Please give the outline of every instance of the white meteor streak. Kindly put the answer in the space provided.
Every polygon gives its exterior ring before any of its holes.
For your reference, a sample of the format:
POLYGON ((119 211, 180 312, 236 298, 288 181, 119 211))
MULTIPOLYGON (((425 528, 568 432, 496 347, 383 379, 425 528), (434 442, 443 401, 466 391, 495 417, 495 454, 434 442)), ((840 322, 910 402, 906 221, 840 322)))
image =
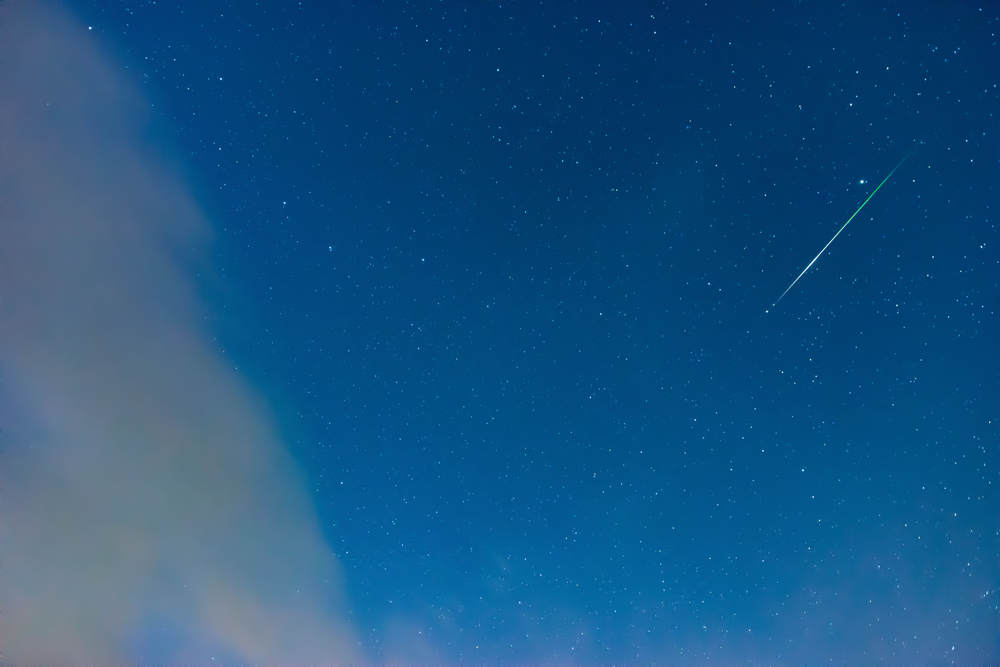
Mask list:
POLYGON ((889 179, 900 166, 912 155, 916 148, 914 148, 905 156, 900 161, 889 173, 837 232, 812 260, 774 303, 772 307, 776 306, 779 301, 783 298, 811 267, 840 234, 865 206, 878 191, 889 179))

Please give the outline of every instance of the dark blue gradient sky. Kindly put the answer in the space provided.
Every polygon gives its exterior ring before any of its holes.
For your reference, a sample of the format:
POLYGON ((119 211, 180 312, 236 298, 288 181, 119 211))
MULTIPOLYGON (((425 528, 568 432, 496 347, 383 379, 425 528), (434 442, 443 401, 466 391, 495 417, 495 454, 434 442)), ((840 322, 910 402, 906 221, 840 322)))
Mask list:
POLYGON ((276 410, 285 443, 303 468, 325 537, 341 562, 351 623, 367 660, 403 664, 995 664, 1000 658, 1000 325, 998 11, 992 3, 893 2, 887 3, 422 2, 111 3, 77 0, 69 6, 154 105, 150 138, 182 166, 215 231, 215 269, 200 282, 218 345, 276 410), (913 153, 778 306, 775 300, 898 162, 913 153))

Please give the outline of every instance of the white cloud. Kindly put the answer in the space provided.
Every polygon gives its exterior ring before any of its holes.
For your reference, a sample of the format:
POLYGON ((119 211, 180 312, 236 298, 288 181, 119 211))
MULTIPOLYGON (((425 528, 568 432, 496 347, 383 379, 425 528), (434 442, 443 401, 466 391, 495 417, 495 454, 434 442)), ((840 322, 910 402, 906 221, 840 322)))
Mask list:
POLYGON ((217 349, 204 321, 190 267, 200 264, 211 232, 191 193, 142 137, 148 108, 122 66, 99 51, 95 35, 52 4, 15 1, 0 5, 0 369, 3 375, 0 510, 0 593, 3 660, 15 664, 135 663, 140 661, 206 663, 214 657, 263 664, 344 664, 359 661, 358 644, 346 615, 337 560, 323 539, 300 472, 280 440, 266 405, 217 349))

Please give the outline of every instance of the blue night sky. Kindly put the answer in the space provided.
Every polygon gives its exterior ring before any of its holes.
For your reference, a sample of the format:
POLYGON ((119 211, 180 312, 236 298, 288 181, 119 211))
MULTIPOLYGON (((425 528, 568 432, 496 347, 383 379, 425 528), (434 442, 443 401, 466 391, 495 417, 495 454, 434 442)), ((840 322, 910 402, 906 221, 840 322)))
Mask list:
MULTIPOLYGON (((997 228, 1000 179, 1000 16, 994 4, 969 2, 803 3, 489 1, 184 3, 75 0, 70 15, 153 107, 144 136, 182 176, 213 230, 208 261, 191 269, 214 344, 272 413, 341 571, 344 616, 362 663, 628 665, 995 664, 1000 658, 1000 233, 997 228), (902 159, 900 167, 776 306, 778 297, 902 159)), ((167 660, 177 635, 146 628, 132 644, 136 659, 167 660)))

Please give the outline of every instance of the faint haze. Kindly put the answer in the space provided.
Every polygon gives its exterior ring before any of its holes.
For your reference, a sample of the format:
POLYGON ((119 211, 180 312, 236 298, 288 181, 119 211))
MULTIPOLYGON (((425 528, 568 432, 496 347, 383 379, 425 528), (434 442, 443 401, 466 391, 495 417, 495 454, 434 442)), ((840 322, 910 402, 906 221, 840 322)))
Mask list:
POLYGON ((0 343, 3 437, 0 452, 0 625, 3 662, 15 664, 209 663, 212 659, 267 664, 342 664, 358 660, 357 641, 345 615, 337 560, 323 539, 301 474, 278 436, 267 406, 214 345, 189 267, 199 264, 210 235, 206 220, 186 187, 144 138, 149 107, 118 62, 101 53, 95 37, 54 3, 10 1, 0 5, 0 343))

